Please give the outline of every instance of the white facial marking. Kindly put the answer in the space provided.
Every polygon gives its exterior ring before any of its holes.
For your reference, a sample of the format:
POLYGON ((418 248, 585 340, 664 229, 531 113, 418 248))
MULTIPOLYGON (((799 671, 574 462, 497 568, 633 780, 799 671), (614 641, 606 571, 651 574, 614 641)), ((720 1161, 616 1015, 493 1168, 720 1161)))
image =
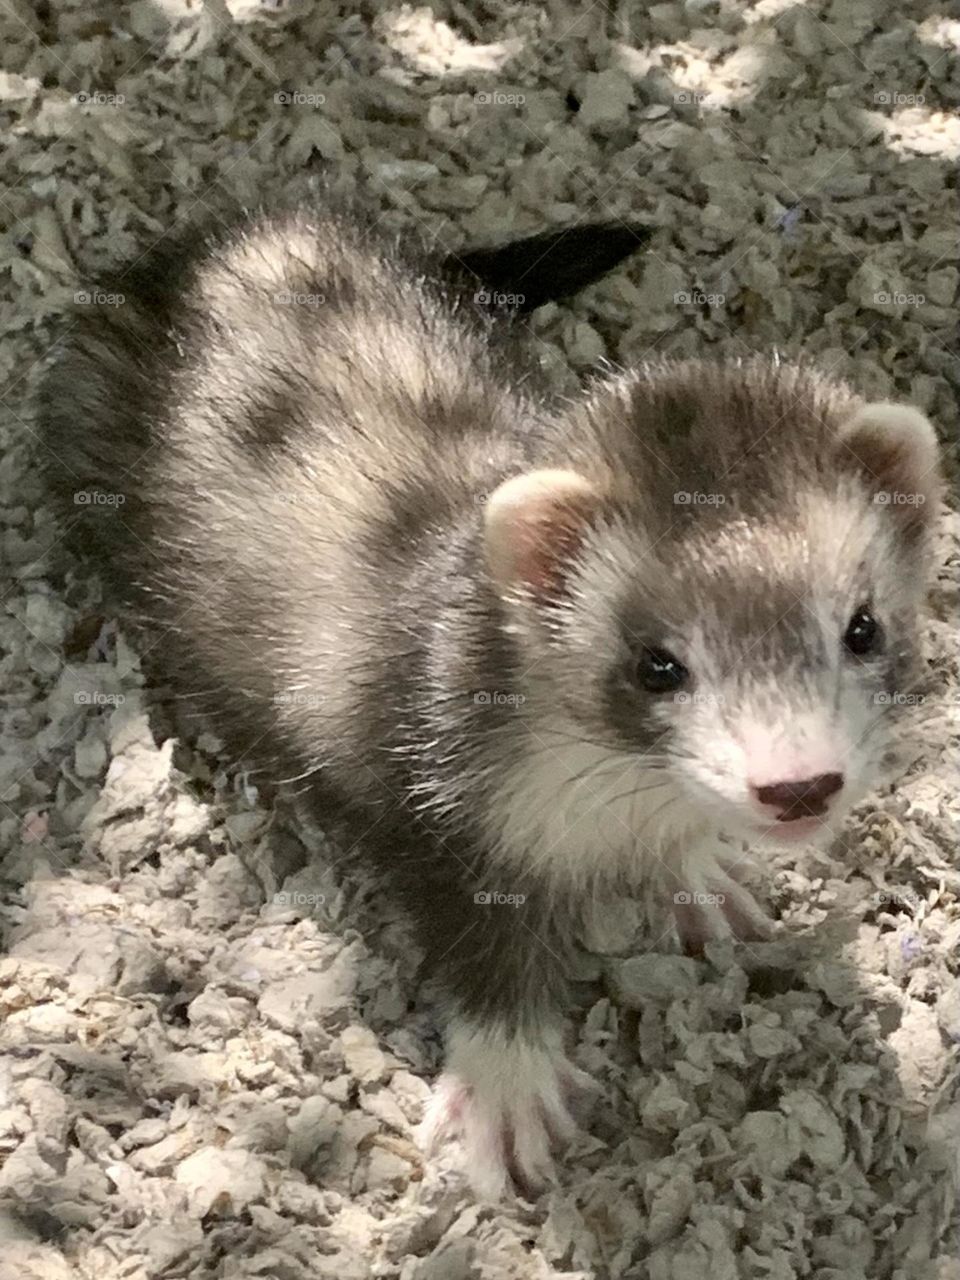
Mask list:
MULTIPOLYGON (((858 495, 810 494, 803 517, 808 577, 805 594, 797 603, 796 624, 802 631, 807 652, 820 652, 820 662, 808 665, 799 643, 794 658, 787 651, 774 670, 759 658, 763 637, 733 653, 725 634, 724 602, 707 601, 700 623, 676 641, 681 658, 695 675, 697 690, 682 706, 667 706, 662 713, 677 751, 676 771, 698 803, 714 815, 721 828, 753 839, 771 811, 759 803, 752 789, 833 774, 843 777, 843 787, 829 798, 825 823, 804 833, 811 842, 835 834, 844 813, 863 796, 879 769, 884 705, 877 701, 876 683, 868 668, 847 659, 842 639, 851 614, 863 600, 873 595, 880 618, 910 607, 916 586, 890 567, 896 564, 895 548, 881 508, 873 509, 858 495)), ((803 581, 803 558, 797 560, 798 583, 803 581)), ((770 541, 771 558, 777 554, 775 541, 770 541)), ((778 554, 791 556, 786 543, 778 554)))
POLYGON ((539 723, 528 754, 487 808, 486 825, 497 859, 506 872, 537 870, 550 882, 583 890, 600 872, 639 877, 643 863, 653 862, 699 827, 687 804, 677 804, 678 787, 666 772, 645 767, 641 755, 612 750, 578 739, 575 724, 539 723))

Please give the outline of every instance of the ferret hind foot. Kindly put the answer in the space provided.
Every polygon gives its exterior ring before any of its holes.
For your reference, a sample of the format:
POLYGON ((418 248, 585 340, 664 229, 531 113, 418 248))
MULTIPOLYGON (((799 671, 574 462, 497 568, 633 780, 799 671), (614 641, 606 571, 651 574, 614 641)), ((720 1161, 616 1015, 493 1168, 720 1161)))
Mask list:
POLYGON ((418 1135, 421 1147, 429 1157, 446 1139, 460 1135, 465 1176, 478 1200, 498 1203, 517 1195, 532 1200, 557 1179, 553 1153, 570 1142, 578 1130, 569 1106, 576 1092, 596 1089, 590 1077, 568 1062, 556 1033, 532 1039, 496 1028, 459 1023, 451 1033, 447 1067, 439 1080, 418 1135))

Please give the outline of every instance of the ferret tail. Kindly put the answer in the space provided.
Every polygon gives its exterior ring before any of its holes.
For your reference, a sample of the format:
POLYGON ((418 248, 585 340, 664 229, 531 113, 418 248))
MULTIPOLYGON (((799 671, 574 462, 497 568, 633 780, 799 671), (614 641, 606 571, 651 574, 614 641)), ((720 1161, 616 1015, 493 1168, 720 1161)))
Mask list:
POLYGON ((618 222, 580 225, 530 236, 498 246, 470 250, 448 255, 443 264, 447 273, 467 285, 473 284, 475 302, 502 311, 506 307, 520 314, 527 313, 548 302, 571 296, 610 272, 625 259, 648 244, 653 228, 639 224, 618 222))

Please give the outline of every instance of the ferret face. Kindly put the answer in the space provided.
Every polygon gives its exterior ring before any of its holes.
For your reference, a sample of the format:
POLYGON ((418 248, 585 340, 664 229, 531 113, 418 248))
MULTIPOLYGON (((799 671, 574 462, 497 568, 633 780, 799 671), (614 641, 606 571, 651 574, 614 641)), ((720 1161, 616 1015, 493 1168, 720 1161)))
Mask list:
POLYGON ((650 765, 668 772, 685 797, 729 832, 749 838, 790 841, 826 835, 875 780, 900 708, 908 704, 915 674, 917 585, 922 567, 898 541, 886 515, 863 494, 843 486, 833 495, 805 494, 792 510, 768 521, 710 520, 707 532, 651 544, 643 531, 621 523, 596 530, 546 644, 540 673, 587 738, 609 742, 633 756, 641 773, 650 765))
POLYGON ((723 493, 718 467, 715 502, 677 502, 668 485, 618 484, 617 471, 590 480, 576 470, 532 473, 503 485, 488 506, 487 539, 490 570, 514 605, 515 627, 527 649, 526 678, 532 690, 529 713, 562 718, 569 736, 608 750, 622 762, 626 788, 633 768, 638 791, 654 771, 673 784, 674 802, 698 811, 723 830, 755 841, 810 842, 836 831, 840 817, 875 781, 902 708, 910 704, 916 675, 917 619, 926 573, 926 530, 938 497, 936 438, 928 422, 913 409, 862 404, 840 396, 836 412, 794 413, 801 436, 723 493))

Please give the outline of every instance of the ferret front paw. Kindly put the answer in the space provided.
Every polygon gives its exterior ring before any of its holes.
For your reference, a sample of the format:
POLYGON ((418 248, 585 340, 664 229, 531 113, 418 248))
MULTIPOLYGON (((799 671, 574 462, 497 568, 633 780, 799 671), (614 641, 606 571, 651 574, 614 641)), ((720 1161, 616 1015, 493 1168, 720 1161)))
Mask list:
POLYGON ((461 1135, 466 1176, 477 1198, 496 1203, 516 1193, 532 1199, 556 1178, 552 1153, 571 1140, 578 1128, 570 1113, 570 1100, 577 1091, 595 1088, 590 1078, 565 1059, 558 1034, 533 1039, 507 1033, 503 1029, 458 1023, 451 1033, 446 1070, 439 1081, 420 1130, 420 1144, 431 1155, 442 1141, 457 1133, 461 1135))
POLYGON ((687 951, 700 952, 708 942, 732 936, 740 941, 763 941, 773 936, 776 926, 743 881, 746 866, 742 859, 722 854, 698 861, 695 872, 688 869, 689 887, 673 892, 673 908, 677 931, 681 942, 687 951))

